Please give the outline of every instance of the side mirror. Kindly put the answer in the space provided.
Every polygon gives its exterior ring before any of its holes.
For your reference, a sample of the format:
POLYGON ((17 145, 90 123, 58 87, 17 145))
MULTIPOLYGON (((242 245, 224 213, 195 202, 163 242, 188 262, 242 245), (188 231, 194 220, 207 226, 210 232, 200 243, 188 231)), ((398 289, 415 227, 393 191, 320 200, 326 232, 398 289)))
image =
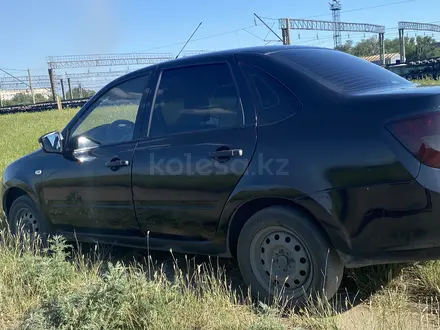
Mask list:
POLYGON ((59 132, 51 132, 46 134, 39 138, 39 142, 42 148, 45 152, 52 153, 62 153, 63 151, 63 138, 61 133, 59 132))

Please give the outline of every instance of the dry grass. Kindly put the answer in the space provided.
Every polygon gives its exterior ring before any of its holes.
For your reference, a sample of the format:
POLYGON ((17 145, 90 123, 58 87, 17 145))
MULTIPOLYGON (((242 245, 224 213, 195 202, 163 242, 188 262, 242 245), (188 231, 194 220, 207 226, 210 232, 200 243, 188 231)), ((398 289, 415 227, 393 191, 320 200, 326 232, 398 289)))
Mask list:
POLYGON ((89 262, 90 257, 71 250, 61 238, 54 238, 48 249, 42 251, 27 240, 25 248, 5 230, 0 235, 0 327, 7 329, 15 327, 34 330, 65 329, 283 329, 283 320, 275 314, 258 313, 252 305, 231 290, 222 272, 214 271, 212 267, 198 268, 194 271, 186 274, 176 267, 173 281, 169 281, 163 270, 151 264, 147 265, 136 263, 125 265, 121 262, 109 263, 99 260, 93 263, 89 262))
POLYGON ((69 247, 61 237, 54 237, 47 249, 26 239, 20 241, 4 229, 0 234, 0 329, 30 329, 34 330, 75 329, 270 329, 381 329, 393 330, 402 329, 436 329, 440 327, 437 299, 420 304, 412 300, 411 290, 402 277, 395 278, 389 285, 356 307, 349 300, 311 303, 298 313, 282 313, 279 306, 256 305, 232 288, 222 269, 208 264, 198 264, 187 261, 187 266, 180 269, 175 261, 172 281, 162 267, 155 265, 149 257, 144 263, 109 262, 101 258, 97 249, 91 255, 69 247), (349 310, 345 313, 337 312, 342 307, 349 310))
MULTIPOLYGON (((440 262, 436 261, 411 265, 377 266, 348 271, 346 276, 357 284, 357 296, 363 299, 361 303, 355 302, 354 295, 339 295, 330 302, 311 303, 299 313, 286 313, 277 305, 255 305, 234 290, 222 269, 205 264, 188 264, 180 269, 175 262, 173 281, 160 266, 154 266, 151 261, 127 263, 111 262, 96 252, 92 255, 82 253, 80 249, 69 249, 61 238, 56 238, 47 250, 18 241, 5 230, 0 232, 0 329, 89 329, 289 329, 382 329, 387 330, 408 329, 440 329, 440 262)), ((77 109, 39 113, 0 116, 0 174, 7 164, 19 157, 38 148, 37 138, 48 131, 61 129, 75 113, 77 109)))
POLYGON ((209 264, 197 264, 187 260, 186 267, 179 268, 175 261, 172 280, 162 267, 154 264, 150 258, 141 263, 110 262, 100 257, 99 250, 94 250, 91 255, 69 247, 61 237, 54 237, 48 248, 43 249, 37 244, 31 244, 28 239, 21 241, 11 236, 6 229, 0 232, 0 329, 30 329, 34 330, 75 329, 266 329, 382 329, 390 330, 439 329, 438 300, 420 303, 414 302, 410 287, 402 276, 394 279, 384 288, 356 307, 348 300, 312 303, 297 313, 283 313, 278 306, 256 305, 232 288, 222 269, 209 264), (349 310, 343 313, 338 311, 342 307, 349 310))
POLYGON ((422 85, 426 85, 430 86, 435 85, 440 85, 440 79, 426 78, 425 79, 419 80, 415 80, 412 82, 417 83, 422 85))

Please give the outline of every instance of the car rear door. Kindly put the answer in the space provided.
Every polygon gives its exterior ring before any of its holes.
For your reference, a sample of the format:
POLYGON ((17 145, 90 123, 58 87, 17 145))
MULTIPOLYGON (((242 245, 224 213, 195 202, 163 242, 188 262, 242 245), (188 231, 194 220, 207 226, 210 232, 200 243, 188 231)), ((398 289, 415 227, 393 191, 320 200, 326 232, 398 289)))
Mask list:
POLYGON ((133 195, 136 214, 142 230, 153 237, 166 238, 184 237, 196 240, 210 240, 214 237, 222 210, 229 196, 240 179, 244 174, 253 155, 256 143, 256 132, 255 113, 245 84, 233 56, 194 61, 177 67, 172 63, 162 66, 158 81, 151 111, 145 130, 145 139, 141 140, 136 149, 133 161, 133 195))

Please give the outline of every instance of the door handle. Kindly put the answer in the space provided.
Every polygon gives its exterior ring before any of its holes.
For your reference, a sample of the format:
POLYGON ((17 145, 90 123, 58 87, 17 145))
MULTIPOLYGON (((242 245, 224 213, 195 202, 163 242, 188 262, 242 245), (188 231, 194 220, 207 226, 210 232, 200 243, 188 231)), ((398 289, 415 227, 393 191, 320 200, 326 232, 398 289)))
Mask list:
POLYGON ((122 167, 129 166, 130 162, 128 160, 112 159, 112 160, 107 162, 105 165, 110 168, 118 168, 122 167))
POLYGON ((211 157, 216 158, 222 158, 239 157, 243 155, 243 150, 241 149, 227 149, 225 150, 220 150, 213 152, 210 153, 211 157))

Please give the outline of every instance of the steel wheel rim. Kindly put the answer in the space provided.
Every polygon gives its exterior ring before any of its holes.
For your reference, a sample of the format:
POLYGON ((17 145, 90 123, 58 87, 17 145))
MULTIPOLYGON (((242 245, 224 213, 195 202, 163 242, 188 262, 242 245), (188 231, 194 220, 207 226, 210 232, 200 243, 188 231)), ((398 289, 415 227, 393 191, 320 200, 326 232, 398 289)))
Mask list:
POLYGON ((29 208, 25 207, 24 207, 19 210, 18 214, 17 227, 17 231, 26 233, 27 234, 36 235, 38 234, 40 229, 39 226, 38 222, 34 214, 29 208))
POLYGON ((287 228, 280 226, 271 226, 262 229, 255 235, 251 242, 250 249, 250 257, 252 270, 258 281, 269 293, 277 292, 289 297, 297 297, 307 291, 310 286, 313 276, 313 269, 309 252, 306 246, 299 237, 287 228))

